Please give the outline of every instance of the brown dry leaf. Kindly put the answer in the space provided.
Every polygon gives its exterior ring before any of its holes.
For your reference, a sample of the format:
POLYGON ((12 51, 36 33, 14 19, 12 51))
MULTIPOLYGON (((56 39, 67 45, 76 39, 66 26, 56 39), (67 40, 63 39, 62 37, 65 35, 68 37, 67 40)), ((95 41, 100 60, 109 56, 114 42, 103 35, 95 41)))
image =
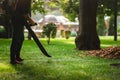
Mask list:
POLYGON ((114 59, 120 59, 120 46, 116 47, 110 46, 112 47, 108 47, 100 50, 95 50, 87 51, 86 54, 88 55, 97 56, 105 58, 114 59))

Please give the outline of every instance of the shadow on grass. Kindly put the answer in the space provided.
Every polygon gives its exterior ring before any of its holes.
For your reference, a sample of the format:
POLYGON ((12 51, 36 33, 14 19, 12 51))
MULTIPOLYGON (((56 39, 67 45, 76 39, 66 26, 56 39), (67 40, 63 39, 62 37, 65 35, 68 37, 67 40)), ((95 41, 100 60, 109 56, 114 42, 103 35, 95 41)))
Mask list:
POLYGON ((38 61, 34 62, 28 62, 30 61, 26 62, 22 65, 20 65, 14 66, 15 70, 17 71, 16 75, 20 77, 17 78, 17 80, 92 80, 92 79, 91 77, 84 74, 84 73, 78 72, 74 71, 76 72, 67 69, 67 70, 65 69, 64 71, 64 68, 60 70, 61 69, 56 68, 53 62, 48 62, 50 61, 44 62, 45 61, 41 62, 36 62, 38 61))

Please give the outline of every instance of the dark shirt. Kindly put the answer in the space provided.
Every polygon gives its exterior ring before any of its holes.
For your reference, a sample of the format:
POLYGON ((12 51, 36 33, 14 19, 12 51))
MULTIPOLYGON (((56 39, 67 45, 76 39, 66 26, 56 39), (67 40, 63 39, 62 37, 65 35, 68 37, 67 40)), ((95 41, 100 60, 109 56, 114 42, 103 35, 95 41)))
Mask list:
POLYGON ((29 13, 30 15, 31 11, 31 0, 18 0, 17 7, 16 5, 16 10, 14 10, 18 13, 23 14, 28 14, 29 13))

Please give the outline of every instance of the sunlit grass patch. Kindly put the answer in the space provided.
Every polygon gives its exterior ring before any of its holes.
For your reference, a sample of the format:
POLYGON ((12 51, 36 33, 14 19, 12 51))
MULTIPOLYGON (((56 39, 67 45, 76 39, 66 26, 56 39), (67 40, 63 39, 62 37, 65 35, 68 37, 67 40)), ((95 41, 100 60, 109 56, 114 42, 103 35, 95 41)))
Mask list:
POLYGON ((9 64, 4 61, 5 62, 1 62, 0 65, 0 73, 3 72, 16 72, 16 71, 13 65, 9 64))
MULTIPOLYGON (((120 63, 120 60, 118 60, 104 59, 99 57, 95 57, 89 56, 84 54, 84 51, 79 51, 75 49, 74 38, 71 38, 67 40, 62 38, 59 38, 51 39, 50 45, 47 45, 47 43, 46 39, 42 38, 39 39, 47 51, 52 57, 50 58, 44 56, 37 46, 33 40, 29 41, 30 40, 25 40, 21 51, 21 57, 25 59, 23 63, 23 65, 19 65, 13 66, 9 64, 9 49, 11 40, 9 39, 0 39, 0 48, 0 80, 115 80, 119 79, 120 75, 120 68, 115 68, 110 66, 111 63, 120 63)), ((115 41, 112 40, 112 37, 100 37, 101 41, 101 46, 102 48, 110 46, 119 46, 120 41, 119 40, 115 42, 115 41)))

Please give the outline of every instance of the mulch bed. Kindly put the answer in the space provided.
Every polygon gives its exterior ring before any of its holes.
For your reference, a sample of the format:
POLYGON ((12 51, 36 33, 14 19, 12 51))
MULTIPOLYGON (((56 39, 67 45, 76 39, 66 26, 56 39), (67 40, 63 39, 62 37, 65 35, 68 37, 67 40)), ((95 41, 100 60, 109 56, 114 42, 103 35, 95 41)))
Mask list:
POLYGON ((87 55, 98 56, 99 57, 111 59, 120 59, 120 46, 116 47, 108 47, 103 49, 97 50, 91 50, 86 52, 87 55))

